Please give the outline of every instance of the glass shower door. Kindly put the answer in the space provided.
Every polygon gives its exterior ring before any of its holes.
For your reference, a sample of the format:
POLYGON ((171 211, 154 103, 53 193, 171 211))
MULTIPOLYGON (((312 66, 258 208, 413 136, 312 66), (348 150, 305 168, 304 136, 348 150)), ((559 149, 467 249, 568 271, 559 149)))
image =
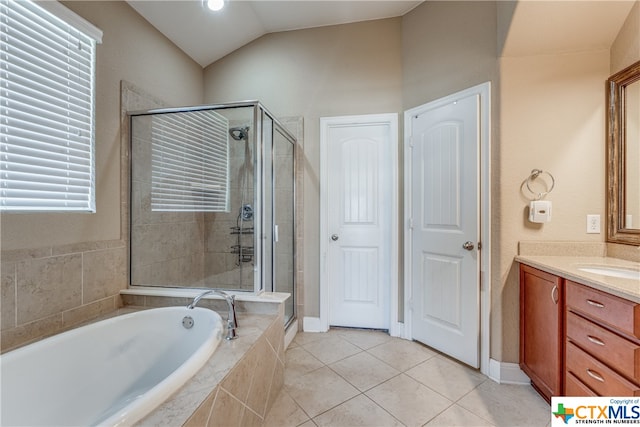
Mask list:
POLYGON ((294 143, 276 126, 273 133, 273 194, 274 206, 273 213, 274 217, 273 228, 274 284, 273 288, 274 292, 285 292, 291 295, 285 302, 285 325, 295 318, 295 295, 294 228, 295 217, 294 212, 295 194, 294 179, 294 143))

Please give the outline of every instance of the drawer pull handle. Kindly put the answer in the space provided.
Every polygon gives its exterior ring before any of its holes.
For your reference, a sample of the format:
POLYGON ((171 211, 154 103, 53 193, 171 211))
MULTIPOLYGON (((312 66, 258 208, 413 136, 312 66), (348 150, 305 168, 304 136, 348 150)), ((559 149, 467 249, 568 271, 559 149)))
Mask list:
POLYGON ((599 302, 588 299, 587 298, 587 303, 590 305, 600 308, 604 308, 605 306, 605 305, 599 302))
POLYGON ((588 335, 587 338, 589 341, 597 345, 604 346, 605 346, 605 343, 601 340, 599 338, 588 335))
POLYGON ((557 294, 558 290, 557 286, 555 285, 554 285, 551 291, 551 298, 554 304, 557 304, 558 302, 557 294))
POLYGON ((586 373, 591 377, 596 380, 601 382, 605 382, 605 380, 600 374, 595 371, 589 370, 591 369, 586 369, 586 373))

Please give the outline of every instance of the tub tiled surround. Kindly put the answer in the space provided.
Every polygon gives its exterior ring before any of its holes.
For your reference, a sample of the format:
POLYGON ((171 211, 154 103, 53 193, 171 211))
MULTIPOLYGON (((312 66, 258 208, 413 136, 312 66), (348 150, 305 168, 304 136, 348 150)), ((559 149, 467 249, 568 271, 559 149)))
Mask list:
POLYGON ((239 327, 238 332, 239 338, 233 341, 223 341, 206 365, 177 393, 144 419, 140 421, 138 425, 201 427, 224 426, 260 426, 280 392, 284 383, 284 339, 283 314, 281 309, 278 315, 241 314, 238 318, 239 327))
POLYGON ((121 304, 119 292, 127 286, 126 269, 126 249, 123 241, 118 240, 25 250, 1 251, 1 329, 0 352, 4 352, 71 328, 81 323, 117 309, 121 304))
MULTIPOLYGON (((133 287, 121 291, 122 304, 126 307, 132 307, 149 308, 175 306, 187 306, 204 290, 200 289, 160 289, 152 287, 133 287)), ((274 315, 284 315, 284 305, 290 298, 290 294, 284 293, 265 293, 259 295, 247 294, 236 294, 235 303, 235 309, 237 313, 244 313, 274 315)), ((207 308, 221 313, 225 319, 228 308, 227 304, 221 297, 213 295, 207 295, 198 302, 198 307, 207 308)))

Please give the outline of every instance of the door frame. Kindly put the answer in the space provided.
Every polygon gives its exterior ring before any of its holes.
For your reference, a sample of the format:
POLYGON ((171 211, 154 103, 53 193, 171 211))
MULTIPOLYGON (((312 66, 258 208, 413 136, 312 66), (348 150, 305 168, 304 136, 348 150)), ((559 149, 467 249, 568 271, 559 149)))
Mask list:
POLYGON ((478 172, 480 182, 479 231, 482 248, 479 253, 480 259, 480 275, 479 279, 480 295, 480 341, 480 370, 484 375, 489 375, 490 357, 490 335, 491 281, 491 82, 486 82, 404 111, 404 233, 404 325, 403 338, 412 339, 412 329, 411 312, 413 303, 412 298, 411 219, 412 206, 411 191, 412 187, 411 172, 412 116, 418 115, 468 96, 479 95, 480 99, 480 115, 479 119, 480 133, 479 167, 478 172))
POLYGON ((398 232, 399 228, 398 217, 399 206, 398 191, 398 153, 399 149, 398 122, 398 113, 385 113, 383 114, 374 114, 328 117, 320 117, 320 257, 320 306, 319 331, 325 331, 329 330, 329 297, 327 253, 328 249, 328 196, 327 192, 329 168, 327 163, 328 149, 328 132, 331 127, 351 125, 389 125, 391 137, 391 155, 389 159, 392 179, 391 187, 392 191, 390 203, 391 211, 391 230, 390 255, 392 260, 390 268, 391 281, 390 285, 389 318, 389 333, 393 336, 400 336, 401 326, 398 322, 399 262, 398 253, 398 232))

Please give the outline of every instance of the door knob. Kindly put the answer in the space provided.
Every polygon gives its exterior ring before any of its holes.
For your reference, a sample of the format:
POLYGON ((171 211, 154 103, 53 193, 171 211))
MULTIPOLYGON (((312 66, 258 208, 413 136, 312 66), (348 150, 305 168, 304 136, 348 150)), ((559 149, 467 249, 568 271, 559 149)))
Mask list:
POLYGON ((331 238, 333 241, 337 241, 339 238, 340 237, 336 234, 333 234, 331 237, 331 238))
POLYGON ((473 242, 469 241, 466 241, 462 246, 464 249, 470 251, 474 249, 474 245, 473 242))

